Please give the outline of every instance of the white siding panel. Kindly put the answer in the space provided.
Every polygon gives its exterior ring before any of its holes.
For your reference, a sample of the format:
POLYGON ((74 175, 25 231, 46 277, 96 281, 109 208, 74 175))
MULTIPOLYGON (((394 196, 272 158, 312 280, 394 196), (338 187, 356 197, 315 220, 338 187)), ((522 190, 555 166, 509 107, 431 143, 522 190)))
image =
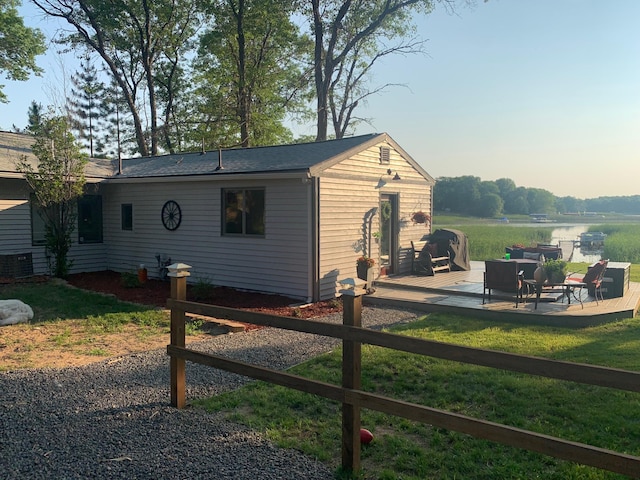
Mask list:
POLYGON ((216 184, 204 182, 125 184, 108 186, 108 201, 104 209, 105 213, 107 256, 110 269, 121 271, 134 269, 141 263, 148 267, 150 276, 155 277, 159 274, 155 257, 157 253, 167 255, 174 262, 182 262, 192 266, 190 281, 205 279, 213 284, 286 295, 297 298, 307 299, 310 295, 308 186, 298 181, 281 181, 230 183, 225 188, 265 188, 265 237, 223 236, 221 230, 221 188, 216 184), (168 231, 162 226, 160 212, 166 200, 174 200, 181 206, 182 222, 176 231, 168 231), (121 230, 120 210, 123 203, 133 204, 133 231, 121 230))
MULTIPOLYGON (((378 245, 365 234, 365 219, 370 210, 378 207, 381 193, 397 193, 399 200, 399 218, 398 273, 407 273, 410 269, 410 258, 407 254, 411 240, 415 240, 430 232, 424 225, 415 225, 410 221, 412 212, 419 210, 431 212, 431 184, 392 147, 389 164, 379 164, 379 146, 374 146, 335 165, 323 172, 320 184, 320 258, 321 298, 334 297, 338 288, 336 280, 356 276, 356 258, 363 254, 363 245, 369 255, 379 264, 378 245), (399 181, 391 180, 396 173, 401 177, 399 181)), ((366 230, 372 232, 379 231, 379 217, 377 213, 373 216, 370 228, 366 224, 366 230)))

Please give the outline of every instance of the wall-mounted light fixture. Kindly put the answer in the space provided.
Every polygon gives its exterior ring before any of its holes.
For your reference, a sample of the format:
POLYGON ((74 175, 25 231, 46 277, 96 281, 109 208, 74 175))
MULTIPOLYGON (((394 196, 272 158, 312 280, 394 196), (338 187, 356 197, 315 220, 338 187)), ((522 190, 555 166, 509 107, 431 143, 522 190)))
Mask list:
POLYGON ((397 172, 396 171, 395 175, 392 180, 397 181, 401 180, 401 178, 397 172))

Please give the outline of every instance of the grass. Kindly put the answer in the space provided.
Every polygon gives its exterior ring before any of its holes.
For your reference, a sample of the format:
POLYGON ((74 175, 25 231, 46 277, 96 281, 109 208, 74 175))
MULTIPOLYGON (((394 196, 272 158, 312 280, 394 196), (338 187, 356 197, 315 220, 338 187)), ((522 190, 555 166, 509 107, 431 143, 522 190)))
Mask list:
MULTIPOLYGON (((363 389, 404 400, 637 455, 640 451, 637 440, 640 436, 640 395, 444 361, 365 345, 363 349, 363 389)), ((563 461, 363 409, 362 426, 374 432, 375 440, 362 452, 363 478, 398 479, 450 478, 494 479, 499 478, 604 479, 622 478, 608 472, 563 461)), ((517 326, 445 314, 430 314, 410 324, 392 329, 396 333, 463 345, 634 370, 640 362, 640 327, 637 318, 584 329, 517 326)), ((298 449, 338 469, 340 454, 340 405, 321 398, 261 382, 256 382, 239 390, 196 402, 200 407, 224 412, 228 418, 263 432, 281 447, 298 449)), ((341 351, 337 350, 290 369, 292 373, 333 383, 340 378, 341 351)))
MULTIPOLYGON (((0 364, 0 371, 10 368, 33 368, 33 361, 30 356, 37 355, 39 351, 58 351, 62 354, 104 357, 114 354, 108 350, 114 346, 113 335, 124 335, 123 339, 129 344, 137 342, 142 349, 150 339, 163 337, 168 340, 170 325, 170 317, 168 312, 148 306, 118 301, 116 298, 52 283, 20 284, 0 287, 0 299, 17 298, 31 306, 34 312, 34 321, 2 328, 11 328, 12 336, 2 336, 2 345, 16 352, 6 359, 12 365, 0 364), (36 338, 42 338, 38 344, 36 338)), ((186 330, 186 335, 196 335, 202 332, 201 327, 204 322, 188 322, 186 330)))
POLYGON ((92 316, 99 316, 111 313, 127 313, 148 311, 150 307, 121 302, 114 297, 98 294, 51 283, 43 283, 41 284, 19 284, 8 286, 3 286, 0 290, 0 299, 18 298, 25 303, 31 306, 34 311, 34 316, 41 322, 86 318, 92 316))
MULTIPOLYGON (((434 225, 434 229, 450 226, 461 230, 468 236, 469 254, 472 260, 482 261, 494 258, 500 258, 504 255, 506 246, 517 244, 531 246, 541 243, 549 243, 551 239, 551 233, 557 227, 551 226, 523 226, 494 224, 478 224, 477 220, 470 217, 437 216, 438 225, 434 225)), ((640 223, 612 223, 591 225, 587 230, 592 231, 602 231, 608 235, 604 245, 603 257, 614 261, 640 264, 640 223)))
POLYGON ((636 263, 640 263, 640 224, 607 224, 591 226, 588 231, 602 231, 608 235, 605 242, 604 247, 603 257, 618 261, 622 261, 636 263))
POLYGON ((504 256, 506 246, 510 246, 516 244, 522 244, 526 246, 535 245, 539 243, 550 243, 553 227, 516 226, 508 225, 473 225, 469 224, 462 227, 456 227, 465 233, 468 239, 469 253, 471 259, 481 261, 496 258, 500 258, 504 256))

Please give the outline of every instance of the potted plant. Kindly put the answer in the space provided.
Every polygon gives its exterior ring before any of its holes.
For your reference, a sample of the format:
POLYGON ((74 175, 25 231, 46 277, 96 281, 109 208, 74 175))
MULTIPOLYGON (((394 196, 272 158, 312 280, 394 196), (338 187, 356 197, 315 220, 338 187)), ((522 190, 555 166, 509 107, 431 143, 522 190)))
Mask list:
POLYGON ((551 259, 545 262, 544 269, 546 276, 547 281, 551 283, 559 283, 564 282, 567 274, 568 266, 566 261, 560 259, 556 260, 551 259))
POLYGON ((413 223, 422 224, 428 224, 431 220, 431 216, 428 214, 422 211, 416 211, 418 212, 414 212, 411 216, 411 219, 413 223))
POLYGON ((375 265, 375 260, 365 255, 361 255, 357 260, 357 277, 363 280, 368 280, 368 273, 369 269, 375 265))

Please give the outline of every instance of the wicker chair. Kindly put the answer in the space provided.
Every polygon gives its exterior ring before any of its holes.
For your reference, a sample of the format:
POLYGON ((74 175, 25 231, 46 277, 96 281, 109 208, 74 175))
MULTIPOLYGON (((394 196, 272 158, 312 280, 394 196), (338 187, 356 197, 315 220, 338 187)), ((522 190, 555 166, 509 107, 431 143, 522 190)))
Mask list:
POLYGON ((503 292, 513 293, 515 296, 515 306, 517 309, 519 304, 523 299, 524 272, 518 270, 518 263, 514 261, 494 260, 486 260, 485 265, 483 292, 483 299, 482 303, 485 304, 485 299, 490 302, 493 289, 503 292))

